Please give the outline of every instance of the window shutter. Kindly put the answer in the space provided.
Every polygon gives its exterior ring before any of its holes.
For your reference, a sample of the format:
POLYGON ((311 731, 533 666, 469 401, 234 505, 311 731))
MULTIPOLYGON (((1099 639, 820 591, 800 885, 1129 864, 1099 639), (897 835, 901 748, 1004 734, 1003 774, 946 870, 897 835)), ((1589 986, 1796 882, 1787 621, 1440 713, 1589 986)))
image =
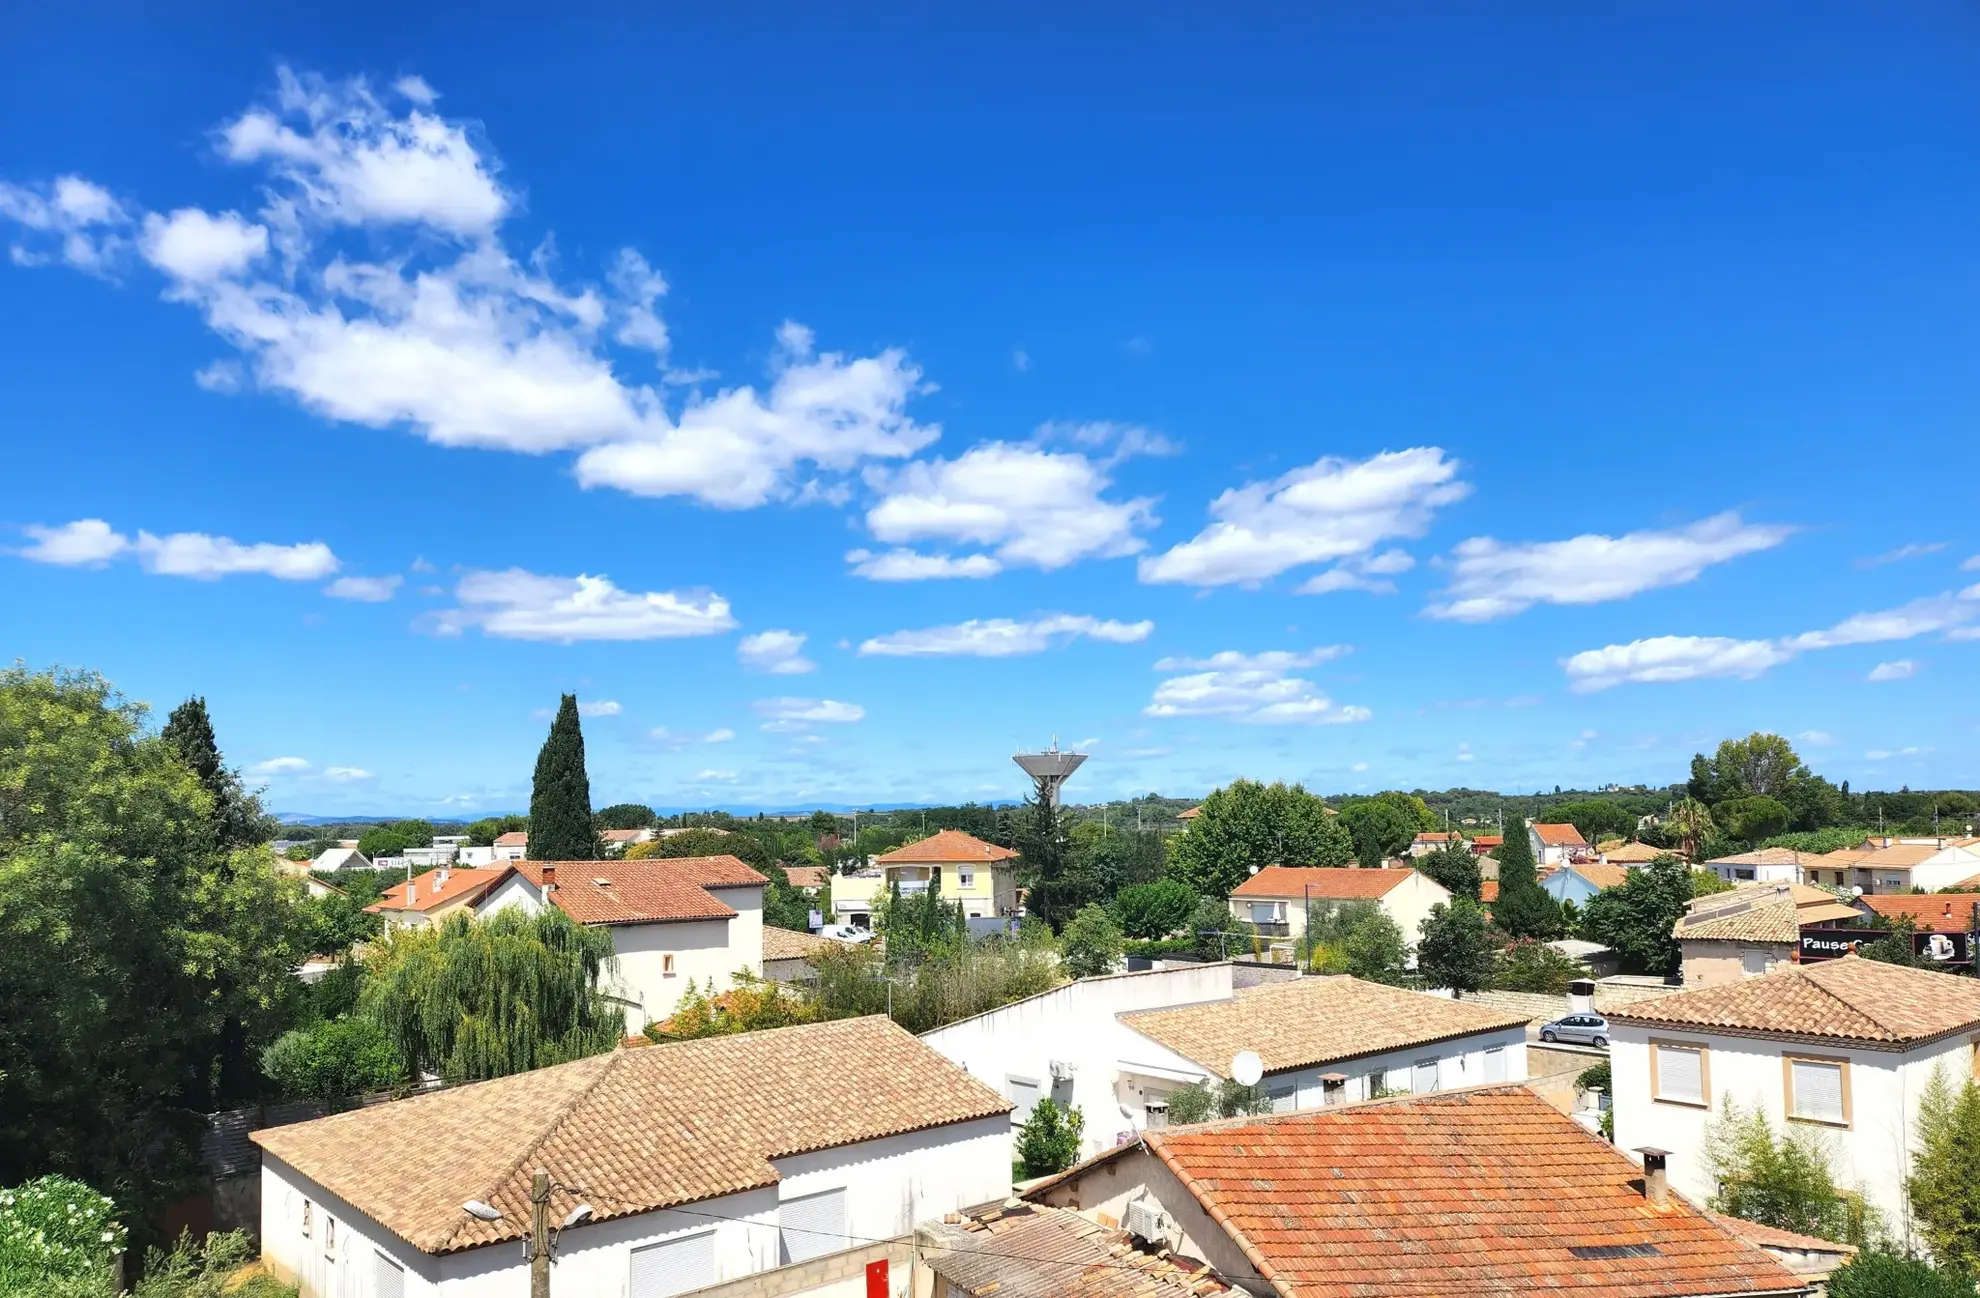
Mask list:
POLYGON ((1504 1047, 1487 1049, 1484 1054, 1484 1079, 1486 1083, 1504 1082, 1506 1078, 1506 1063, 1504 1047))
POLYGON ((1838 1064, 1798 1060, 1790 1061, 1795 1116, 1829 1122, 1840 1123, 1845 1121, 1842 1081, 1842 1066, 1838 1064))
POLYGON ((1007 1096, 1015 1106, 1012 1116, 1013 1123, 1019 1125, 1028 1120, 1041 1094, 1040 1083, 1035 1080, 1007 1077, 1007 1096))
POLYGON ((1415 1094, 1428 1094, 1438 1090, 1438 1065, 1436 1060, 1416 1062, 1412 1071, 1411 1091, 1415 1094))
POLYGON ((843 1188, 787 1200, 780 1204, 779 1215, 782 1261, 784 1265, 799 1263, 818 1256, 843 1250, 846 1246, 846 1193, 843 1188))
POLYGON ((402 1266, 381 1252, 374 1251, 374 1288, 376 1298, 404 1298, 404 1270, 402 1266))
POLYGON ((630 1254, 628 1298, 666 1298, 714 1284, 716 1279, 714 1231, 706 1231, 698 1234, 634 1248, 630 1254))
POLYGON ((1704 1102, 1702 1073, 1702 1051, 1695 1049, 1660 1046, 1656 1050, 1658 1065, 1657 1092, 1658 1098, 1699 1103, 1704 1102))

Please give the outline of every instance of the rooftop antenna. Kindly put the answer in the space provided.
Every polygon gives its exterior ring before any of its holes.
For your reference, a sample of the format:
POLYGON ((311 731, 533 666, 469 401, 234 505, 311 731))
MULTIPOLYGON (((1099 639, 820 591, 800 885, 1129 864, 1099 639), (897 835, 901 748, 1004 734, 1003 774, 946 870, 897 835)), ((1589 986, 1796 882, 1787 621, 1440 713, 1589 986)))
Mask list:
POLYGON ((1060 788, 1086 759, 1087 755, 1059 750, 1055 734, 1049 749, 1041 752, 1015 754, 1013 759, 1032 780, 1040 801, 1055 808, 1060 804, 1060 788))

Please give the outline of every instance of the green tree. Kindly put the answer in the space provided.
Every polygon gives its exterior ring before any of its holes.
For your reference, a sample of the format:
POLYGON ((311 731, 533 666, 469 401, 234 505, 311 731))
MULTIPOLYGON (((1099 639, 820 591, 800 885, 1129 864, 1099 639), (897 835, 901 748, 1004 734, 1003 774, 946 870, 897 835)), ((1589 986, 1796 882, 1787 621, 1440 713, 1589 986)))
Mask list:
POLYGON ((1499 892, 1491 908, 1492 923, 1509 936, 1543 939, 1556 938, 1563 929, 1558 902, 1540 887, 1537 878, 1537 868, 1525 822, 1517 819, 1508 828, 1497 854, 1499 892))
POLYGON ((611 805, 597 811, 592 819, 597 830, 633 830, 650 828, 657 822, 657 816, 651 807, 637 803, 622 803, 611 805))
POLYGON ((735 856, 767 878, 762 922, 770 926, 801 932, 808 931, 812 901, 800 891, 790 886, 786 869, 757 835, 729 830, 696 827, 627 848, 624 859, 674 859, 726 855, 735 856))
POLYGON ((1488 984, 1495 990, 1564 995, 1571 980, 1586 976, 1585 971, 1573 960, 1545 943, 1529 939, 1515 939, 1499 952, 1488 984))
POLYGON ((1637 817, 1615 802, 1605 799, 1578 799, 1549 807, 1546 812, 1548 823, 1566 823, 1574 825, 1587 843, 1596 844, 1606 837, 1626 837, 1635 831, 1637 817))
POLYGON ((1256 930, 1252 925, 1237 919, 1231 914, 1228 904, 1213 897, 1203 897, 1187 922, 1188 935, 1196 941, 1196 953, 1205 960, 1218 960, 1251 953, 1257 942, 1256 930))
POLYGON ((1460 896, 1448 903, 1435 905, 1421 924, 1417 953, 1418 969, 1433 987, 1448 988, 1458 995, 1482 989, 1493 972, 1494 947, 1485 911, 1468 898, 1460 896))
POLYGON ((365 1017, 346 1017, 288 1031, 262 1053, 262 1069, 287 1099, 341 1099, 393 1088, 405 1079, 404 1064, 397 1045, 377 1022, 365 1017))
POLYGON ((117 1217, 116 1204, 86 1184, 67 1177, 51 1175, 0 1190, 0 1294, 10 1298, 111 1298, 114 1258, 122 1252, 128 1235, 117 1217))
POLYGON ((471 823, 463 830, 472 846, 491 846, 497 837, 510 832, 528 832, 528 816, 516 815, 507 815, 481 819, 471 823))
POLYGON ((531 916, 509 907, 483 919, 456 914, 439 927, 397 929, 373 949, 360 1008, 394 1040, 407 1075, 431 1072, 455 1081, 493 1078, 577 1059, 614 1048, 624 1034, 623 1013, 599 988, 614 959, 609 929, 580 926, 555 907, 531 916))
POLYGON ((1836 1185, 1828 1151, 1820 1138, 1802 1130, 1777 1136, 1762 1111, 1743 1112, 1728 1095, 1705 1134, 1706 1162, 1719 1187, 1709 1203, 1715 1211, 1776 1228, 1861 1246, 1873 1243, 1881 1234, 1881 1222, 1858 1195, 1847 1195, 1836 1185))
POLYGON ((1758 796, 1772 799, 1786 808, 1792 829, 1813 830, 1838 821, 1847 810, 1847 798, 1829 782, 1811 772, 1786 738, 1769 733, 1755 732, 1744 739, 1722 741, 1712 758, 1694 756, 1688 795, 1711 806, 1716 814, 1722 802, 1758 796))
POLYGON ((1206 897, 1223 899, 1257 869, 1276 864, 1295 866, 1342 866, 1352 863, 1355 847, 1345 831, 1327 815, 1325 803, 1302 787, 1238 780, 1208 795, 1189 831, 1169 838, 1171 859, 1168 874, 1206 897))
POLYGON ((1917 1148, 1905 1188, 1919 1233, 1939 1262, 1969 1274, 1980 1273, 1980 1087, 1969 1078, 1954 1084, 1942 1068, 1934 1073, 1922 1095, 1915 1131, 1917 1148))
POLYGON ((1376 797, 1353 801, 1343 807, 1338 818, 1353 843, 1355 857, 1364 868, 1382 868, 1389 859, 1402 855, 1425 826, 1410 804, 1421 805, 1421 800, 1406 795, 1385 793, 1376 797))
POLYGON ((1885 936, 1863 944, 1858 948, 1858 954, 1866 959, 1912 968, 1932 968, 1933 963, 1917 955, 1915 941, 1916 925, 1911 916, 1899 914, 1885 921, 1881 927, 1887 927, 1888 931, 1885 936))
POLYGON ((1017 846, 1019 853, 1018 872, 1028 890, 1026 909, 1051 925, 1055 931, 1061 929, 1084 904, 1095 899, 1092 880, 1073 877, 1071 870, 1071 840, 1060 810, 1048 798, 1027 798, 1022 811, 1017 846))
POLYGON ((225 766, 203 697, 192 697, 171 712, 160 738, 198 778, 212 800, 218 845, 229 850, 259 845, 274 837, 275 823, 263 813, 259 802, 244 792, 238 775, 225 766))
POLYGON ((1826 1287, 1829 1298, 1972 1298, 1976 1284, 1970 1276, 1936 1267, 1924 1259, 1874 1250, 1858 1253, 1829 1276, 1826 1287))
POLYGON ((431 822, 416 819, 390 822, 370 827, 359 837, 357 850, 366 857, 374 861, 381 857, 402 855, 409 848, 429 846, 436 833, 431 822))
POLYGON ((1393 985, 1401 984, 1408 955, 1404 936, 1399 926, 1379 908, 1375 908, 1360 920, 1347 932, 1343 945, 1347 973, 1362 980, 1393 985))
POLYGON ((346 952, 359 942, 375 937, 381 929, 381 917, 365 911, 365 903, 339 890, 320 897, 303 897, 296 904, 295 926, 298 946, 307 954, 336 955, 346 952))
POLYGON ((1060 937, 1064 971, 1075 979, 1110 973, 1124 952, 1125 938, 1121 928, 1107 910, 1096 904, 1087 904, 1067 923, 1060 937))
POLYGON ((1123 888, 1114 900, 1113 910, 1125 934, 1136 939, 1163 939, 1185 926, 1199 899, 1195 891, 1179 881, 1166 879, 1123 888))
POLYGON ((1062 1108, 1047 1096, 1038 1100, 1020 1130, 1017 1142, 1017 1157, 1026 1178, 1048 1176, 1069 1168, 1077 1161, 1083 1132, 1084 1113, 1076 1108, 1062 1108))
POLYGON ((1245 1086, 1229 1078, 1218 1082, 1199 1082, 1188 1084, 1167 1094, 1168 1120, 1171 1125, 1188 1125, 1220 1118, 1261 1115, 1272 1111, 1271 1101, 1261 1085, 1245 1086))
POLYGON ((1752 795, 1722 801, 1713 811, 1713 817, 1730 839, 1753 843, 1783 832, 1790 822, 1790 813, 1787 807, 1775 799, 1764 795, 1752 795))
MULTIPOLYGON (((1708 845, 1719 831, 1712 813, 1704 798, 1688 796, 1673 805, 1665 819, 1666 829, 1684 856, 1694 862, 1701 859, 1708 845)), ((1697 762, 1706 760, 1700 757, 1693 760, 1697 762)))
POLYGON ((1477 857, 1466 842, 1451 841, 1415 860, 1415 867, 1428 877, 1456 895, 1466 896, 1476 902, 1481 898, 1482 874, 1477 857))
POLYGON ((1582 926, 1585 936, 1615 950, 1628 968, 1656 975, 1676 972, 1681 962, 1681 951, 1672 933, 1693 895, 1692 871, 1674 856, 1660 855, 1644 868, 1630 871, 1624 883, 1597 893, 1587 904, 1582 926))
POLYGON ((968 945, 966 920, 961 903, 945 901, 940 892, 940 875, 936 875, 923 890, 903 892, 897 881, 876 901, 873 917, 874 930, 886 941, 886 959, 889 967, 912 966, 957 953, 968 945))
POLYGON ((545 860, 590 860, 599 857, 598 837, 593 825, 583 739, 575 694, 562 695, 560 707, 536 762, 530 808, 530 858, 545 860))

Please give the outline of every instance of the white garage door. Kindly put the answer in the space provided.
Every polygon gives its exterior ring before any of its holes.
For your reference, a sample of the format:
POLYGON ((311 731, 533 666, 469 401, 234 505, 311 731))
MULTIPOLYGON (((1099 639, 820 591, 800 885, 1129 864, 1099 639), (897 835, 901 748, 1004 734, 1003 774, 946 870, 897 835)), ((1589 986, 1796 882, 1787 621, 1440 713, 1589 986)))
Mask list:
POLYGON ((707 1231, 633 1249, 630 1258, 628 1298, 663 1298, 712 1285, 716 1282, 714 1231, 707 1231))

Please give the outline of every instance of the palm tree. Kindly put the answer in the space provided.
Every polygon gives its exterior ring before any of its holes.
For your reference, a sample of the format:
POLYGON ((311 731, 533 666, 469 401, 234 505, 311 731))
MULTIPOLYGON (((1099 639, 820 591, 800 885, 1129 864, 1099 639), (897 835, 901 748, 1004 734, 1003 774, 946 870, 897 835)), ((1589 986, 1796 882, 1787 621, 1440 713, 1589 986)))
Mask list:
POLYGON ((1698 860, 1705 844, 1717 832, 1709 807, 1694 798, 1686 797, 1677 802, 1666 815, 1666 825, 1676 837, 1687 859, 1693 862, 1698 860))

